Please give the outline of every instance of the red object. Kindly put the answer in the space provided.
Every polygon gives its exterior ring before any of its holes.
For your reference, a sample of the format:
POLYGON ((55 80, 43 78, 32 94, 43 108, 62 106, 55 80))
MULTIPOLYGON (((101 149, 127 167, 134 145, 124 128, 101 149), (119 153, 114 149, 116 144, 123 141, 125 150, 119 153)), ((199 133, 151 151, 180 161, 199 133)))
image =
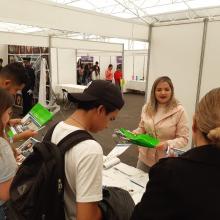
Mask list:
POLYGON ((114 77, 115 81, 119 82, 120 84, 120 79, 122 79, 122 72, 120 70, 116 70, 114 74, 114 77))

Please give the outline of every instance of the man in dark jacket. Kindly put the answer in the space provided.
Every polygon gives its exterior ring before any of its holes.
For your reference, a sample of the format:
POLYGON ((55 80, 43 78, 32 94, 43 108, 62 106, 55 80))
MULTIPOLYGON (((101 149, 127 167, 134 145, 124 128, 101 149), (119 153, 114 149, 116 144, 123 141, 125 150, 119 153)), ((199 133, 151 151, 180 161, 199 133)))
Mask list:
POLYGON ((22 115, 24 116, 29 112, 33 105, 33 93, 35 82, 35 74, 34 70, 31 65, 30 62, 30 58, 23 58, 24 62, 25 70, 27 78, 27 82, 25 86, 22 91, 23 105, 23 111, 22 115))

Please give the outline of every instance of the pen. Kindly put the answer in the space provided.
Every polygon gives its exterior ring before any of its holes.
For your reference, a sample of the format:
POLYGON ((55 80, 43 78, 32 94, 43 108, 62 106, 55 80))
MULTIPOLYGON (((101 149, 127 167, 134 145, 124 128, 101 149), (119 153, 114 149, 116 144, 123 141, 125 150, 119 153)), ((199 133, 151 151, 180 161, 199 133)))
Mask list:
POLYGON ((133 180, 129 179, 131 182, 139 186, 140 187, 144 188, 144 187, 133 180))

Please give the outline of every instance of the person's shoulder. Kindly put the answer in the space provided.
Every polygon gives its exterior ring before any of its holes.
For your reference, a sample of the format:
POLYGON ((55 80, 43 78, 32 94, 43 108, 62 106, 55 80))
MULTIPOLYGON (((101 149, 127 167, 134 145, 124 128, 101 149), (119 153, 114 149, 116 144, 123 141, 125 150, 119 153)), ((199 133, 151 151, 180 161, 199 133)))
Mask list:
POLYGON ((88 139, 90 140, 86 140, 79 143, 77 147, 81 149, 81 151, 85 151, 88 154, 99 154, 103 155, 103 151, 101 146, 96 140, 88 139))
POLYGON ((152 166, 151 170, 151 174, 154 173, 152 174, 156 173, 158 176, 158 173, 161 173, 166 174, 164 173, 171 175, 172 173, 176 173, 182 163, 182 160, 180 158, 176 157, 170 157, 166 158, 160 159, 158 163, 157 163, 153 166, 152 166))
POLYGON ((177 110, 181 111, 185 111, 185 110, 182 104, 180 103, 178 103, 176 107, 177 109, 177 110))
POLYGON ((183 114, 181 113, 186 112, 182 104, 180 103, 176 103, 178 104, 174 106, 169 109, 169 112, 172 114, 176 113, 179 114, 183 114))

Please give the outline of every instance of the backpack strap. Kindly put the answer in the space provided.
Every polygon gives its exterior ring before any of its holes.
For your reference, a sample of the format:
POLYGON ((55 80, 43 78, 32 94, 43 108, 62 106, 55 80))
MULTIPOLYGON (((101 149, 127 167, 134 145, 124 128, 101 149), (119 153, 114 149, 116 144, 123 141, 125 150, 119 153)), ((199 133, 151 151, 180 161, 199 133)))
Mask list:
POLYGON ((94 139, 87 131, 83 130, 77 130, 73 132, 72 132, 69 134, 64 138, 57 144, 63 156, 65 153, 66 152, 79 143, 86 140, 94 140, 94 139))
POLYGON ((52 136, 53 132, 55 128, 59 122, 58 122, 54 124, 47 132, 43 139, 43 141, 49 141, 50 143, 52 136))
MULTIPOLYGON (((73 132, 72 132, 62 139, 57 145, 57 147, 58 145, 60 150, 62 155, 63 155, 70 149, 79 143, 86 140, 94 140, 94 139, 87 131, 83 130, 77 130, 73 132)), ((55 128, 59 122, 55 124, 48 130, 48 131, 42 141, 51 142, 52 135, 55 128)))

